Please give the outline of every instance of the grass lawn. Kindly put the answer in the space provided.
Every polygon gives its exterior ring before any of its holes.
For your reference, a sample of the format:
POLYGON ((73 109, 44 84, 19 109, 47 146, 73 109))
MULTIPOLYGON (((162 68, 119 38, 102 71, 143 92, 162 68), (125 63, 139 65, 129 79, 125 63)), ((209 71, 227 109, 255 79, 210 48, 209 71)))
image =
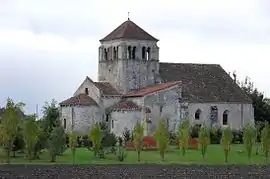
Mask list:
MULTIPOLYGON (((207 152, 206 157, 204 162, 201 156, 200 150, 188 150, 185 156, 183 157, 180 150, 173 147, 170 148, 165 155, 165 161, 161 163, 161 159, 159 155, 159 151, 143 151, 141 154, 141 163, 149 163, 172 164, 208 164, 212 165, 217 164, 224 164, 224 154, 222 150, 220 145, 210 145, 207 152)), ((78 148, 76 152, 76 164, 115 164, 120 163, 137 164, 137 153, 134 151, 127 151, 127 156, 123 162, 117 161, 116 156, 112 154, 107 154, 104 159, 99 159, 98 157, 94 157, 92 152, 86 149, 82 148, 78 148)), ((259 155, 255 155, 255 148, 253 149, 253 153, 250 161, 249 161, 243 145, 233 145, 229 154, 229 159, 228 157, 229 164, 264 164, 265 162, 264 157, 261 152, 259 155)), ((58 164, 72 164, 72 155, 70 149, 67 149, 65 153, 61 156, 58 156, 56 160, 58 164)), ((50 158, 47 152, 45 152, 40 156, 41 160, 35 160, 30 163, 34 164, 50 164, 50 158)), ((11 163, 20 163, 22 164, 29 163, 27 159, 24 159, 23 154, 15 154, 18 155, 14 158, 11 157, 11 163)), ((1 150, 0 155, 0 160, 1 162, 5 161, 4 153, 1 150)))

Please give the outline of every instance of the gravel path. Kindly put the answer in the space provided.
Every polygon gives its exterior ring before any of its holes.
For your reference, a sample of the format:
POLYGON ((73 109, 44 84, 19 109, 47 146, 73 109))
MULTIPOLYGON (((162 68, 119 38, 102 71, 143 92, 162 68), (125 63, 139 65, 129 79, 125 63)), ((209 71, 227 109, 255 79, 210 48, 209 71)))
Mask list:
POLYGON ((65 179, 65 178, 72 179, 91 179, 89 178, 98 179, 119 179, 123 178, 128 179, 161 178, 159 179, 182 178, 200 178, 204 179, 211 178, 254 178, 258 179, 263 178, 270 178, 270 165, 266 166, 241 166, 235 165, 225 166, 210 166, 188 165, 154 165, 150 164, 130 165, 74 165, 76 166, 68 165, 15 165, 0 165, 0 178, 27 178, 31 179, 34 178, 47 179, 51 178, 58 179, 56 178, 65 179))

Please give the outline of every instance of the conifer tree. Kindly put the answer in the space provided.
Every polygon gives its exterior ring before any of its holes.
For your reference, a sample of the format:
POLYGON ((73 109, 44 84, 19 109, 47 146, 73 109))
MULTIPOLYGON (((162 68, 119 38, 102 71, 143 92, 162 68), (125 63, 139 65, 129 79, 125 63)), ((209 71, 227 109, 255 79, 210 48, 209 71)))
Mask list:
POLYGON ((169 143, 169 136, 167 130, 167 128, 165 120, 162 119, 160 120, 155 132, 155 137, 157 141, 158 148, 160 152, 160 154, 162 161, 164 161, 165 153, 166 149, 167 150, 169 143))
POLYGON ((140 154, 142 150, 143 146, 144 129, 143 125, 138 122, 137 122, 134 128, 133 133, 133 143, 135 148, 137 152, 138 157, 138 161, 140 161, 140 154))

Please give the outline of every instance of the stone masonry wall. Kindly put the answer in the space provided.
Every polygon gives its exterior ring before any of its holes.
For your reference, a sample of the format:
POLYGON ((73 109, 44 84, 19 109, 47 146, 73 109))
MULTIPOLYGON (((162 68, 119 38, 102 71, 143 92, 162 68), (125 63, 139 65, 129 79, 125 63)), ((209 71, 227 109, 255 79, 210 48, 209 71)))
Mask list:
POLYGON ((231 127, 235 129, 241 129, 245 123, 252 122, 254 122, 254 110, 252 104, 248 104, 230 103, 189 103, 189 119, 192 123, 196 123, 200 124, 204 123, 209 124, 210 120, 210 110, 211 106, 217 106, 218 112, 217 121, 218 125, 222 126, 223 114, 225 110, 229 110, 228 117, 228 122, 231 127), (201 109, 200 120, 195 120, 195 113, 197 109, 201 109))
MULTIPOLYGON (((74 126, 74 130, 80 133, 81 134, 88 134, 89 130, 89 128, 93 122, 101 121, 102 119, 102 114, 99 107, 94 105, 90 106, 74 106, 73 114, 74 126)), ((61 107, 61 115, 62 125, 65 118, 66 120, 66 131, 71 131, 72 129, 72 107, 61 107)))
POLYGON ((138 120, 139 121, 141 117, 141 112, 139 111, 125 111, 121 112, 112 112, 111 114, 111 118, 110 122, 112 123, 113 120, 113 128, 111 123, 110 125, 109 125, 111 129, 111 133, 112 132, 117 136, 122 136, 123 133, 125 129, 126 128, 131 131, 132 131, 138 120))

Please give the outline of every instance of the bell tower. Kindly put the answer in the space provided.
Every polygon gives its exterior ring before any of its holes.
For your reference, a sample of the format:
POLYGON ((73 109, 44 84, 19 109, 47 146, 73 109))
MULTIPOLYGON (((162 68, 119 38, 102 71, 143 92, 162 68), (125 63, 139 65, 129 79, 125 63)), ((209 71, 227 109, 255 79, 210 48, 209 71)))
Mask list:
POLYGON ((158 40, 149 34, 129 19, 128 19, 100 41, 101 44, 99 48, 99 62, 98 77, 99 81, 107 81, 120 92, 124 93, 158 83, 160 82, 159 75, 159 48, 157 45, 158 40))

